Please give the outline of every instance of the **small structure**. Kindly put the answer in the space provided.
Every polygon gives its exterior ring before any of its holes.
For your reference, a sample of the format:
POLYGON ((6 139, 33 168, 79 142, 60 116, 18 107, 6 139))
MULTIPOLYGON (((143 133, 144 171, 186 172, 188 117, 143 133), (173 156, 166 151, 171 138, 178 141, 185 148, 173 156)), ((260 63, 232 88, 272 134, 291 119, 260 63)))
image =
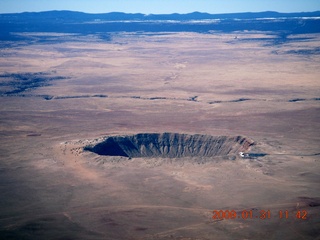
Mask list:
POLYGON ((251 158, 250 153, 239 152, 239 154, 241 158, 245 158, 246 159, 251 158))
POLYGON ((239 152, 239 154, 241 158, 250 159, 255 159, 259 157, 263 157, 267 155, 266 153, 249 153, 239 152))

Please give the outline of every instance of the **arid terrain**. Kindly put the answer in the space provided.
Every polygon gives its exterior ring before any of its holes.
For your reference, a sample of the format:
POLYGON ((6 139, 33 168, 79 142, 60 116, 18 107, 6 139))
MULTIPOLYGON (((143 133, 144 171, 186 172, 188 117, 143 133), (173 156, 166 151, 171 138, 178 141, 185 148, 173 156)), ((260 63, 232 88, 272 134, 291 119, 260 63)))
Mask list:
MULTIPOLYGON (((0 239, 137 239, 141 240, 170 239, 182 240, 213 239, 320 239, 320 76, 319 33, 289 35, 285 42, 278 43, 275 36, 266 32, 243 31, 230 33, 163 32, 159 33, 124 32, 110 34, 110 40, 104 41, 94 35, 80 36, 64 33, 21 33, 28 41, 9 42, 0 49, 0 218, 0 239), (196 156, 190 153, 165 155, 167 149, 152 158, 152 151, 139 154, 113 156, 101 155, 86 150, 109 136, 129 136, 140 133, 171 133, 208 136, 199 138, 199 144, 210 136, 245 137, 254 143, 243 151, 259 155, 251 157, 240 157, 240 144, 235 152, 196 156), (236 219, 216 218, 214 210, 234 210, 237 214, 236 219), (37 41, 44 36, 51 41, 37 41)), ((178 146, 196 138, 189 137, 178 146)))

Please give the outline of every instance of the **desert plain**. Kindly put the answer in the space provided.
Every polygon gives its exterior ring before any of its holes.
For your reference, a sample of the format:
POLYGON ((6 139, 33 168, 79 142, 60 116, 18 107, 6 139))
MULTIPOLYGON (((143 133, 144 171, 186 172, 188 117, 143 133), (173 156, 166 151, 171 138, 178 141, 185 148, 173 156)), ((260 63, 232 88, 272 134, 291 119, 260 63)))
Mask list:
POLYGON ((57 33, 21 33, 30 40, 13 43, 0 49, 0 113, 0 193, 0 239, 175 239, 179 240, 214 239, 320 239, 320 82, 319 34, 291 35, 285 42, 277 43, 274 35, 256 31, 245 31, 234 33, 208 33, 176 32, 150 33, 132 32, 112 33, 110 41, 104 41, 92 34, 84 37, 57 33), (84 150, 85 146, 94 144, 109 136, 135 135, 140 133, 175 133, 192 135, 197 134, 215 136, 243 136, 255 142, 246 152, 266 154, 258 157, 243 158, 238 154, 208 157, 151 157, 131 158, 120 156, 103 156, 84 150), (233 211, 237 213, 236 219, 214 218, 214 210, 233 211), (39 87, 22 81, 29 78, 40 81, 39 87), (38 41, 42 35, 53 41, 38 41), (280 217, 280 211, 287 214, 280 217))

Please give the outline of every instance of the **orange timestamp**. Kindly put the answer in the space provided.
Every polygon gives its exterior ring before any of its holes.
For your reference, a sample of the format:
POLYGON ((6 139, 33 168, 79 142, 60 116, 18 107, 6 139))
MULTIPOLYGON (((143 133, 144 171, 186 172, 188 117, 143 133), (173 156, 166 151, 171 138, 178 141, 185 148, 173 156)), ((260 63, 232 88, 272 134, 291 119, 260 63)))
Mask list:
POLYGON ((213 212, 212 219, 216 220, 233 219, 260 219, 262 220, 274 218, 285 219, 294 218, 304 220, 308 219, 307 218, 308 212, 305 210, 298 210, 294 212, 286 210, 280 210, 276 212, 271 213, 271 210, 254 210, 250 209, 252 210, 244 210, 240 211, 230 210, 214 210, 213 212))

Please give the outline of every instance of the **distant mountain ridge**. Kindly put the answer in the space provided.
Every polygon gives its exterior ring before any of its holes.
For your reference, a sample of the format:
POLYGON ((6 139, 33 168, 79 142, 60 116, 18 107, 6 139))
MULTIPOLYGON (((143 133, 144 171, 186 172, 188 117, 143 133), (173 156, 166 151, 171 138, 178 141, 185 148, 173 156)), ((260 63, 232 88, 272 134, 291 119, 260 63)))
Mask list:
POLYGON ((320 11, 310 12, 286 13, 282 13, 270 11, 262 12, 254 12, 234 13, 216 14, 212 14, 200 12, 195 12, 183 14, 174 13, 170 14, 149 14, 133 13, 113 12, 97 14, 87 13, 72 11, 46 11, 44 12, 28 12, 18 13, 0 14, 0 19, 9 19, 11 18, 16 20, 29 19, 37 19, 42 18, 59 20, 60 19, 65 21, 68 20, 72 21, 77 20, 86 20, 84 21, 100 19, 105 21, 128 20, 173 20, 189 20, 212 19, 242 19, 265 18, 286 18, 309 17, 320 17, 320 11))
MULTIPOLYGON (((150 14, 113 12, 100 14, 90 14, 81 12, 67 11, 48 11, 46 12, 30 12, 10 14, 0 14, 0 41, 20 41, 27 38, 25 33, 45 32, 60 33, 70 33, 84 35, 95 34, 105 41, 111 40, 110 34, 117 32, 147 32, 151 33, 168 32, 193 32, 202 33, 221 32, 230 33, 240 31, 256 31, 272 33, 278 36, 282 43, 289 34, 297 34, 320 33, 320 11, 314 12, 288 13, 269 12, 251 13, 241 13, 213 14, 197 12, 182 14, 175 13, 171 14, 150 14)), ((51 39, 37 36, 38 41, 48 41, 51 39)), ((30 42, 33 39, 29 38, 30 42)))

